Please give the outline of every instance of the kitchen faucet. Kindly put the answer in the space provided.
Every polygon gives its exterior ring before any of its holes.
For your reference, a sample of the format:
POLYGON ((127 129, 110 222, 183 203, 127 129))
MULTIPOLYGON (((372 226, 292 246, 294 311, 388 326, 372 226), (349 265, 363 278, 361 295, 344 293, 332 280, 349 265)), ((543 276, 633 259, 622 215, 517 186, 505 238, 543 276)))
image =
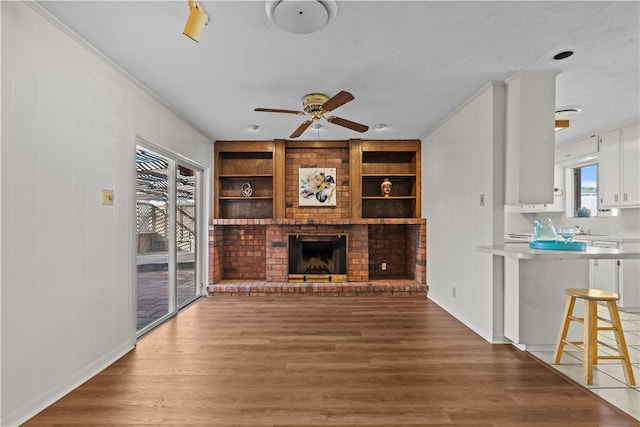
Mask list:
POLYGON ((577 225, 575 227, 576 231, 577 229, 576 235, 591 235, 592 231, 591 229, 588 229, 586 232, 583 230, 577 225))

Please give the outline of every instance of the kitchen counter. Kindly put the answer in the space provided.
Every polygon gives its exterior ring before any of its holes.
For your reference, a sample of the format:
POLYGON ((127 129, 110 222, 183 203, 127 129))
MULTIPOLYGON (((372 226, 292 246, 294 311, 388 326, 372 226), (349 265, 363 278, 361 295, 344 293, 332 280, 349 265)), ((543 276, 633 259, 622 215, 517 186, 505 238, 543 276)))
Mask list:
POLYGON ((611 234, 607 235, 589 234, 580 234, 575 236, 574 236, 573 240, 580 241, 601 241, 605 242, 628 243, 640 243, 640 235, 624 234, 611 234))
MULTIPOLYGON (((531 351, 550 351, 554 349, 558 334, 566 301, 565 288, 590 288, 590 261, 596 259, 633 260, 640 259, 640 245, 632 249, 619 249, 592 247, 587 247, 585 251, 566 251, 531 249, 526 242, 487 246, 477 246, 477 250, 501 259, 504 267, 504 280, 502 288, 495 291, 503 296, 502 312, 504 336, 520 349, 531 351)), ((580 331, 576 330, 571 331, 569 339, 577 341, 581 339, 580 331)), ((577 304, 575 315, 579 317, 583 306, 577 304)))
MULTIPOLYGON (((590 242, 596 241, 622 243, 640 243, 640 235, 636 234, 577 234, 572 240, 590 242)), ((522 233, 513 232, 509 233, 505 233, 505 243, 520 243, 527 240, 533 240, 533 233, 522 233)))
POLYGON ((538 260, 559 260, 600 259, 636 259, 640 258, 640 250, 618 249, 592 247, 588 247, 583 251, 570 251, 533 249, 529 247, 528 243, 514 243, 488 246, 477 246, 477 251, 490 253, 494 255, 523 259, 538 260))

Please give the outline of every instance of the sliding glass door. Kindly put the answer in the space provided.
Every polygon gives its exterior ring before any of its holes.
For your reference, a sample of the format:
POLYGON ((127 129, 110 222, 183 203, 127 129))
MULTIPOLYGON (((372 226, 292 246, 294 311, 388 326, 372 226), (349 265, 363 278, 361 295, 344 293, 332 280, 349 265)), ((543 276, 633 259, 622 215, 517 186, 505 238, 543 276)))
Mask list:
POLYGON ((176 170, 176 179, 177 185, 176 198, 177 202, 176 207, 176 235, 177 257, 177 304, 179 309, 189 303, 198 296, 197 287, 196 261, 197 257, 197 220, 198 212, 196 180, 197 171, 188 167, 178 164, 176 170))
POLYGON ((136 253, 137 287, 137 334, 142 335, 200 296, 199 282, 198 241, 198 194, 202 172, 195 167, 166 153, 160 154, 139 145, 136 150, 136 233, 137 249, 136 253))

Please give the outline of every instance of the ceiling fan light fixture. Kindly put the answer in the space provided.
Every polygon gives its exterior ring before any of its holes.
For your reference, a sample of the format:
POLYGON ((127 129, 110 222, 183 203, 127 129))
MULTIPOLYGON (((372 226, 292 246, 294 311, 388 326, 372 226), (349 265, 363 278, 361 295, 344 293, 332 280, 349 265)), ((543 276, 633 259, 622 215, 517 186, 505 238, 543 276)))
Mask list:
POLYGON ((188 4, 190 11, 188 18, 183 31, 183 34, 195 41, 199 42, 204 26, 210 22, 207 14, 201 4, 196 0, 188 0, 188 4))
POLYGON ((265 2, 265 8, 268 18, 279 27, 288 32, 299 34, 310 34, 319 31, 328 25, 335 17, 337 13, 336 0, 269 0, 265 2))
POLYGON ((310 117, 301 124, 290 136, 290 138, 296 138, 303 134, 309 128, 318 129, 322 126, 318 124, 319 120, 323 118, 329 122, 361 133, 365 132, 370 128, 363 124, 339 117, 333 116, 325 116, 325 113, 330 112, 347 103, 355 99, 353 95, 346 91, 342 90, 331 98, 323 94, 313 93, 306 95, 302 98, 302 102, 304 111, 300 111, 283 109, 261 108, 255 108, 254 111, 263 112, 267 112, 308 115, 310 117))
POLYGON ((379 123, 374 125, 375 129, 380 130, 384 129, 388 126, 384 123, 379 123))
POLYGON ((303 108, 305 112, 315 117, 318 116, 318 119, 322 114, 324 112, 322 108, 323 104, 329 100, 329 97, 323 94, 314 93, 306 95, 302 98, 303 104, 303 108))

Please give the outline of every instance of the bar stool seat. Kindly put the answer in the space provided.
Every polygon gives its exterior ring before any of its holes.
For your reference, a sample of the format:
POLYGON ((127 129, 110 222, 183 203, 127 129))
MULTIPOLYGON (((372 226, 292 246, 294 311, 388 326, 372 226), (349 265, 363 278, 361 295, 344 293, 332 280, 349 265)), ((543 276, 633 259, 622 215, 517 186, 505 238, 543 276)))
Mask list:
POLYGON ((563 319, 553 359, 555 365, 560 363, 565 345, 570 345, 583 350, 583 381, 589 385, 593 383, 593 365, 597 364, 598 360, 621 360, 626 381, 630 386, 635 386, 635 381, 632 369, 616 302, 620 298, 618 293, 595 289, 570 288, 565 290, 568 297, 563 319), (583 341, 567 341, 567 335, 571 321, 583 323, 583 341), (616 339, 617 348, 598 340, 598 331, 613 331, 616 339), (584 300, 584 317, 579 318, 572 315, 577 298, 584 300), (598 316, 597 309, 599 302, 606 303, 609 314, 609 319, 598 316), (598 345, 617 351, 618 355, 598 355, 598 345), (598 327, 598 321, 605 323, 611 326, 598 327))

